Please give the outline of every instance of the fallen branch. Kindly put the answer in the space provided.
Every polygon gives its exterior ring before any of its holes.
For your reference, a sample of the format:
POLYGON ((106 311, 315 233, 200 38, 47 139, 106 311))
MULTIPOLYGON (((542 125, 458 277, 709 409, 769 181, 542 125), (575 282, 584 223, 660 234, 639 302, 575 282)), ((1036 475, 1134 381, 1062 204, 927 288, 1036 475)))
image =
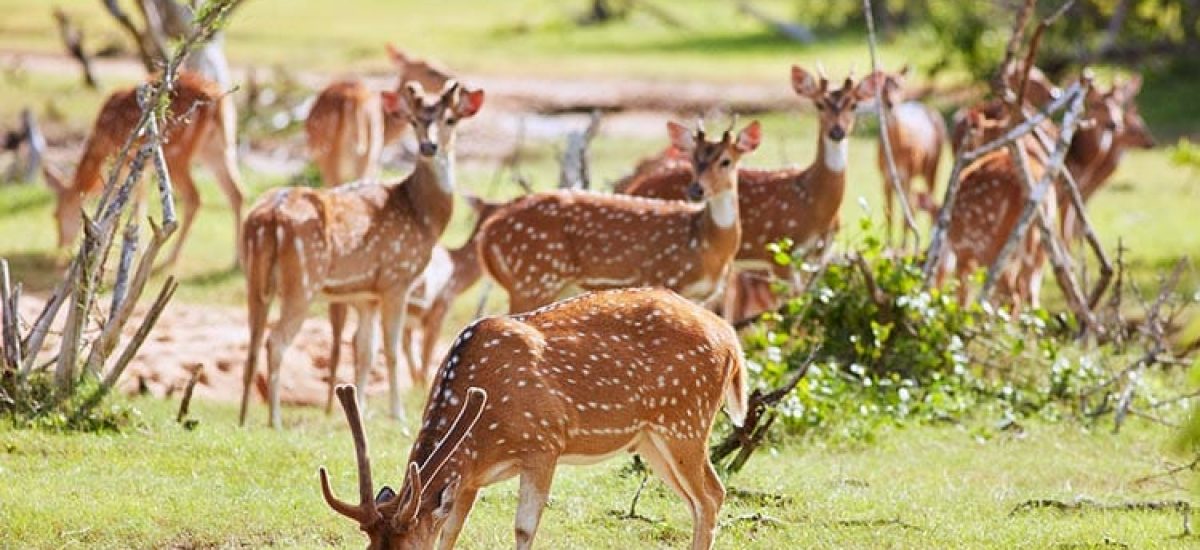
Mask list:
POLYGON ((82 42, 82 30, 73 24, 69 16, 60 8, 55 7, 54 15, 62 42, 70 55, 80 63, 85 85, 91 89, 97 89, 97 81, 94 74, 90 58, 84 50, 82 42))
POLYGON ((1022 502, 1013 508, 1009 513, 1010 517, 1015 515, 1040 509, 1050 508, 1063 512, 1074 512, 1097 511, 1103 512, 1116 511, 1178 511, 1183 519, 1183 534, 1190 536, 1192 532, 1190 518, 1192 508, 1189 502, 1181 500, 1145 501, 1131 501, 1107 504, 1084 498, 1078 498, 1071 501, 1064 501, 1052 499, 1033 499, 1022 502))
POLYGON ((789 40, 803 44, 812 44, 816 39, 814 33, 807 27, 803 25, 778 19, 759 9, 747 0, 738 0, 736 4, 740 12, 760 22, 777 34, 789 40))
POLYGON ((191 373, 190 378, 185 388, 178 411, 176 419, 176 423, 183 423, 189 412, 190 402, 195 388, 200 378, 203 368, 203 364, 196 364, 187 368, 191 373))

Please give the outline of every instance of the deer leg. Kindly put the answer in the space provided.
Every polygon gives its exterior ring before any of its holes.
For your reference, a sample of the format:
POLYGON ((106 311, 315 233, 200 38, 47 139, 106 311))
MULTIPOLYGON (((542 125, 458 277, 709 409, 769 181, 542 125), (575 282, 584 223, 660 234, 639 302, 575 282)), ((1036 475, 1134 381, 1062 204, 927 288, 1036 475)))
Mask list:
POLYGON ((175 188, 183 205, 180 230, 172 249, 164 265, 174 265, 177 261, 199 208, 201 199, 191 175, 189 167, 186 163, 182 166, 171 165, 169 169, 174 181, 175 188))
POLYGON ((440 534, 438 547, 443 550, 449 550, 453 549, 470 511, 476 499, 477 489, 464 489, 459 495, 444 523, 440 534))
MULTIPOLYGON (((384 354, 389 384, 389 411, 391 416, 396 419, 403 419, 404 413, 401 401, 399 371, 400 334, 407 322, 407 305, 408 291, 404 291, 396 298, 386 299, 383 305, 384 354)), ((417 383, 415 370, 413 365, 409 363, 409 370, 413 383, 417 383)))
POLYGON ((346 304, 333 302, 329 304, 328 309, 331 332, 331 350, 329 358, 329 369, 328 390, 325 411, 327 415, 331 413, 334 390, 337 383, 337 373, 340 361, 340 356, 342 337, 348 310, 346 304))
POLYGON ((421 379, 426 382, 433 368, 433 355, 448 308, 447 301, 439 297, 432 305, 430 310, 426 314, 423 320, 421 360, 421 379))
MULTIPOLYGON (((225 196, 233 214, 235 242, 241 243, 241 223, 244 198, 240 185, 241 178, 236 156, 235 144, 226 144, 224 138, 214 136, 205 143, 204 163, 217 179, 218 186, 225 196)), ((240 259, 235 250, 234 265, 240 265, 240 259)))
POLYGON ((261 347, 270 306, 269 299, 262 299, 257 289, 251 288, 247 298, 248 318, 250 333, 249 343, 246 362, 243 375, 243 390, 239 418, 239 425, 244 426, 247 412, 250 391, 257 366, 257 361, 261 347))
POLYGON ((308 304, 306 300, 295 298, 288 299, 286 293, 281 301, 279 318, 273 326, 267 342, 268 358, 268 394, 270 423, 273 428, 281 428, 280 393, 280 371, 284 354, 298 332, 305 317, 308 304))
POLYGON ((532 542, 540 521, 541 515, 547 500, 554 474, 554 460, 540 462, 534 467, 526 467, 522 469, 520 477, 519 502, 515 522, 515 549, 520 550, 527 550, 532 548, 532 542))
POLYGON ((355 374, 360 408, 365 408, 367 390, 370 373, 374 365, 375 354, 379 321, 379 305, 373 302, 362 302, 355 306, 358 324, 356 330, 354 341, 355 351, 355 374))
POLYGON ((697 550, 711 549, 717 526, 717 516, 724 499, 724 489, 707 459, 707 450, 702 440, 692 441, 671 440, 651 431, 647 437, 647 442, 639 446, 638 453, 645 458, 653 471, 661 478, 688 504, 693 516, 694 527, 692 549, 697 550))

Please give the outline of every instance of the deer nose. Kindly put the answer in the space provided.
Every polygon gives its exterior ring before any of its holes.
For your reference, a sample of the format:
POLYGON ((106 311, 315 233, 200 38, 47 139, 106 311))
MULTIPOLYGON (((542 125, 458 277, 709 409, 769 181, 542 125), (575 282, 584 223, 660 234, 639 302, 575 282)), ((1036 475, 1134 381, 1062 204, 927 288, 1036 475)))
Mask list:
POLYGON ((839 125, 835 125, 830 129, 828 133, 828 137, 832 140, 836 142, 840 141, 845 138, 845 131, 843 127, 839 125))
POLYGON ((701 185, 697 182, 693 181, 687 187, 686 192, 687 200, 695 202, 702 200, 704 196, 704 191, 701 185))
POLYGON ((432 156, 437 153, 438 147, 435 143, 426 141, 422 141, 419 145, 419 150, 422 155, 427 156, 432 156))

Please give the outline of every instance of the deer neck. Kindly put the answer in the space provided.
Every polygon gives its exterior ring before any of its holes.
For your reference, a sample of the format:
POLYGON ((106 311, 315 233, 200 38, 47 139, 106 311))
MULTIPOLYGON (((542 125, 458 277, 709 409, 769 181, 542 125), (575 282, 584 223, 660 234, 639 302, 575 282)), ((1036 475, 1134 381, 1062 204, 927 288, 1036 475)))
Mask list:
POLYGON ((423 216, 425 223, 439 236, 448 223, 452 214, 454 187, 454 154, 448 151, 429 157, 422 155, 418 157, 414 172, 401 188, 419 216, 423 216))
POLYGON ((702 218, 701 231, 705 241, 719 249, 728 244, 735 250, 741 236, 741 226, 739 213, 738 196, 735 185, 729 189, 719 192, 708 199, 701 213, 702 218))
POLYGON ((810 170, 806 172, 807 179, 804 183, 813 200, 817 202, 826 202, 831 200, 837 204, 832 205, 835 211, 840 204, 845 188, 845 172, 847 164, 848 150, 848 139, 844 139, 838 142, 829 139, 824 130, 819 137, 816 161, 810 170))

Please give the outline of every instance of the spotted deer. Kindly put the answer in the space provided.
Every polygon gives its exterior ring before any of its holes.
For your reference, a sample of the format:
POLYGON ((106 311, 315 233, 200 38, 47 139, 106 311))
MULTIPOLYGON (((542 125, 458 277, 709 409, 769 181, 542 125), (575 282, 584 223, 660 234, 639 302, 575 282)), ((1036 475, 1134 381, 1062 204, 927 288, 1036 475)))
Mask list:
POLYGON ((692 299, 711 301, 722 297, 726 279, 741 236, 738 208, 738 165, 741 158, 757 148, 762 136, 758 122, 752 122, 734 137, 731 126, 718 141, 707 141, 702 125, 694 134, 672 121, 667 126, 674 146, 690 156, 696 177, 691 185, 694 194, 705 197, 702 204, 579 191, 558 191, 533 194, 517 200, 494 214, 481 230, 478 253, 489 275, 508 292, 511 313, 527 311, 551 302, 571 286, 589 290, 643 286, 664 286, 692 299))
MULTIPOLYGON (((815 161, 805 169, 743 169, 739 171, 739 208, 743 229, 742 240, 736 259, 738 267, 770 271, 779 277, 788 277, 788 271, 775 263, 766 246, 786 238, 805 250, 825 249, 839 226, 839 212, 845 193, 845 176, 848 160, 848 136, 853 129, 857 105, 873 98, 884 79, 882 73, 874 74, 857 83, 848 77, 841 88, 830 89, 828 79, 820 69, 816 77, 799 66, 792 66, 791 81, 794 91, 799 95, 812 101, 817 110, 819 126, 815 161)), ((691 166, 680 163, 648 172, 641 178, 636 177, 624 188, 627 194, 663 199, 683 199, 692 176, 691 166)), ((743 319, 773 307, 768 278, 761 273, 738 276, 738 294, 731 301, 752 305, 727 314, 727 318, 743 319)))
POLYGON ((640 454, 654 471, 690 508, 693 519, 692 550, 711 549, 725 491, 708 458, 707 444, 715 415, 723 399, 732 422, 740 425, 746 414, 745 369, 737 334, 719 317, 665 289, 624 289, 583 294, 522 315, 486 318, 463 329, 440 368, 425 408, 422 426, 410 453, 404 481, 398 494, 386 485, 374 496, 367 444, 352 386, 342 386, 337 392, 351 428, 358 465, 359 504, 351 504, 334 496, 325 468, 318 471, 324 499, 333 510, 357 522, 375 548, 453 548, 480 489, 519 475, 520 485, 514 532, 517 549, 531 548, 558 464, 593 464, 627 452, 640 454))
POLYGON ((431 251, 452 216, 454 189, 454 136, 458 122, 479 112, 484 96, 482 90, 469 90, 450 80, 439 94, 428 96, 418 82, 408 83, 403 92, 384 95, 385 108, 402 113, 414 128, 420 152, 413 173, 403 180, 387 183, 366 182, 330 189, 285 188, 266 193, 248 215, 243 230, 250 334, 240 418, 244 425, 249 396, 270 304, 277 293, 280 299, 280 312, 267 341, 270 425, 280 427, 279 378, 283 354, 299 329, 311 301, 319 295, 335 303, 344 303, 355 309, 359 320, 355 340, 356 381, 364 389, 374 360, 377 326, 382 323, 390 393, 390 412, 396 418, 402 414, 397 363, 400 331, 406 321, 408 291, 429 260, 431 251))
MULTIPOLYGON (((409 126, 407 118, 383 108, 381 93, 373 90, 361 79, 334 82, 320 92, 314 102, 305 121, 305 128, 308 150, 326 185, 336 185, 365 178, 370 179, 378 176, 380 156, 383 147, 396 141, 409 126)), ((398 91, 410 82, 419 82, 425 89, 434 90, 441 89, 450 78, 448 74, 424 61, 411 58, 388 43, 388 52, 399 73, 398 91)))
MULTIPOLYGON (((903 101, 900 91, 910 68, 906 65, 899 73, 887 75, 879 95, 882 100, 891 151, 904 200, 914 207, 923 209, 933 217, 937 208, 932 197, 936 189, 938 166, 947 136, 947 130, 940 113, 918 101, 903 101), (925 180, 926 190, 913 196, 912 181, 918 176, 925 180)), ((879 140, 877 159, 879 168, 883 177, 884 209, 887 234, 892 235, 894 224, 894 188, 890 181, 883 141, 879 140)))
POLYGON ((1141 89, 1141 76, 1135 76, 1126 82, 1114 83, 1108 91, 1102 92, 1092 87, 1085 101, 1087 113, 1094 123, 1077 131, 1071 143, 1067 158, 1066 166, 1075 176, 1083 198, 1087 201, 1110 178, 1117 168, 1124 152, 1130 148, 1153 148, 1155 142, 1139 112, 1135 99, 1141 89))
MULTIPOLYGON (((477 221, 466 242, 458 248, 448 250, 440 245, 434 246, 429 263, 413 287, 408 306, 408 322, 402 331, 402 348, 409 351, 406 357, 410 370, 410 378, 416 384, 423 384, 429 377, 435 347, 446 317, 454 300, 478 281, 482 274, 477 252, 478 229, 487 218, 504 204, 464 195, 466 201, 476 213, 477 221), (420 330, 421 346, 419 358, 414 357, 412 343, 414 330, 420 330)), ((330 303, 329 310, 334 345, 331 350, 329 388, 326 412, 331 410, 340 359, 340 346, 347 313, 347 303, 330 303)))
MULTIPOLYGON (((169 110, 171 118, 163 127, 163 152, 175 191, 183 205, 180 232, 165 263, 169 265, 176 262, 192 226, 201 201, 191 170, 193 161, 199 161, 213 173, 232 210, 235 234, 239 231, 243 199, 236 153, 236 114, 232 99, 218 88, 216 84, 197 73, 182 71, 174 85, 169 110)), ((44 167, 45 180, 56 196, 55 218, 57 223, 59 248, 68 246, 77 238, 82 222, 81 212, 83 201, 89 196, 98 194, 103 187, 102 171, 106 162, 116 158, 142 115, 135 87, 113 92, 100 109, 70 184, 54 169, 44 167)))

